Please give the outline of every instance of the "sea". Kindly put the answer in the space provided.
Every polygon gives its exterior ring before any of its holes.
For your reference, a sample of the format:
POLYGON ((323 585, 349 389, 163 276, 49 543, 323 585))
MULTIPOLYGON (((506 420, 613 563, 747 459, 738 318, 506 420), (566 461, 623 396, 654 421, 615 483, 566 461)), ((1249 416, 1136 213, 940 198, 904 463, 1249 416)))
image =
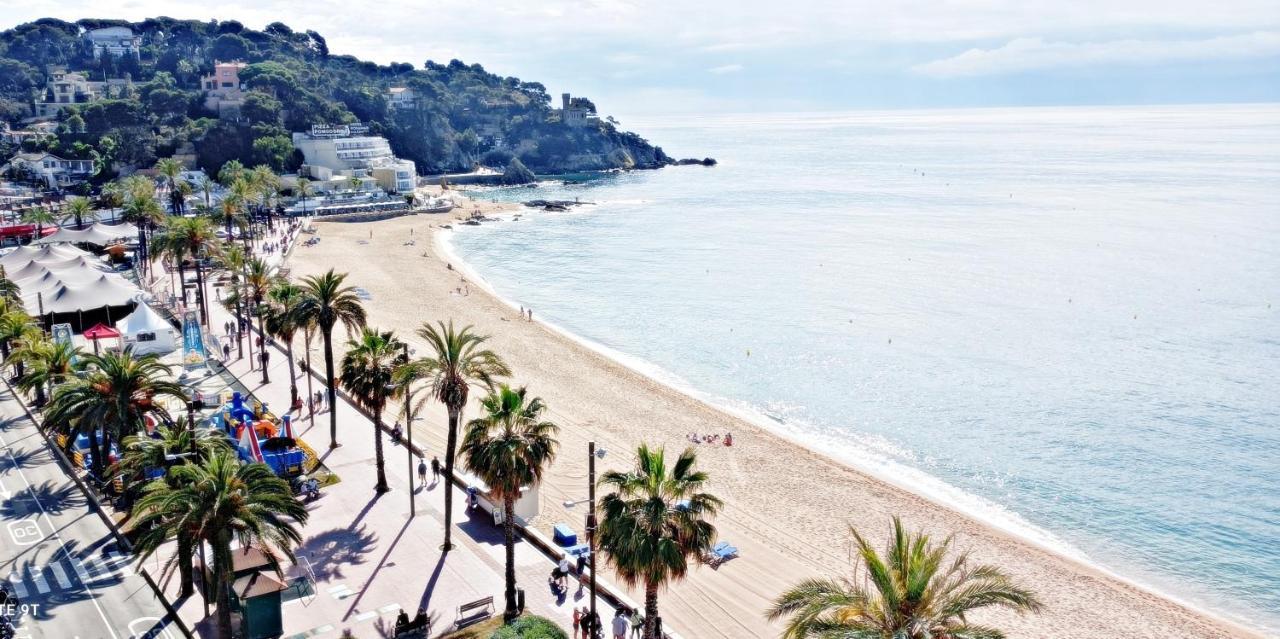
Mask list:
POLYGON ((1280 105, 1038 108, 665 117, 624 122, 675 157, 715 157, 716 167, 686 166, 543 181, 537 188, 481 188, 473 197, 517 202, 538 198, 589 202, 562 212, 529 209, 518 219, 460 228, 451 249, 511 304, 668 382, 871 472, 1190 605, 1280 635, 1280 105))

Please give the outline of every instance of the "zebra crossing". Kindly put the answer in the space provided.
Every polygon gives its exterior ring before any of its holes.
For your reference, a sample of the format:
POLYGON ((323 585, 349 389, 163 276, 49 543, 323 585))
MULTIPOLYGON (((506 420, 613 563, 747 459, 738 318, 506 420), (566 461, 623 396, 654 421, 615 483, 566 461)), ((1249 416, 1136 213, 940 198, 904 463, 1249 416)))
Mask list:
POLYGON ((92 584, 96 581, 120 577, 119 571, 129 564, 129 556, 115 549, 108 549, 103 553, 84 558, 72 556, 68 560, 67 553, 58 552, 58 559, 42 565, 29 564, 10 572, 7 578, 10 589, 21 599, 39 597, 92 584))

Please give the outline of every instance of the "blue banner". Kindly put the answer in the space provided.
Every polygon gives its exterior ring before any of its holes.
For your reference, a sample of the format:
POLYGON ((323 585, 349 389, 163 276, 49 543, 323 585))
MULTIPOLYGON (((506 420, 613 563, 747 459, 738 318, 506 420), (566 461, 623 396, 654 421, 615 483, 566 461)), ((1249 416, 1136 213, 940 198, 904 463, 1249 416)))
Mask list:
POLYGON ((182 324, 183 346, 183 366, 190 367, 205 365, 207 356, 197 310, 184 311, 182 324))

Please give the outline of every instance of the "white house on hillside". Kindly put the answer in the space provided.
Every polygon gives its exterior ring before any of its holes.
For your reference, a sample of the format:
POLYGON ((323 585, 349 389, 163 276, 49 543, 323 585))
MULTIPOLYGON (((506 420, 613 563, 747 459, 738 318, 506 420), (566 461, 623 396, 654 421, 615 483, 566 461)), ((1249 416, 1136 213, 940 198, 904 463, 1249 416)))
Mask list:
POLYGON ((135 36, 130 28, 122 26, 114 26, 86 31, 84 37, 91 43, 94 58, 99 59, 103 53, 116 57, 127 55, 137 58, 141 47, 141 36, 135 36))
POLYGON ((6 165, 0 168, 0 172, 11 170, 19 174, 27 173, 32 177, 41 181, 50 189, 65 188, 84 181, 94 174, 94 164, 92 160, 68 160, 49 153, 18 153, 6 165))

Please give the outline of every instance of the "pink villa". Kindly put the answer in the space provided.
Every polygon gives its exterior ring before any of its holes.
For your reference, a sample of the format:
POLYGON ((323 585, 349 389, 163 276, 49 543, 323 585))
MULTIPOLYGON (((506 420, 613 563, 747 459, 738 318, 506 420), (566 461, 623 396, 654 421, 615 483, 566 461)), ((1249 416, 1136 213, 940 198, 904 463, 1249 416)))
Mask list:
POLYGON ((219 117, 237 117, 244 98, 243 87, 239 78, 239 72, 247 66, 245 62, 234 61, 230 62, 215 62, 213 74, 201 78, 201 87, 206 92, 205 107, 218 112, 219 117))

